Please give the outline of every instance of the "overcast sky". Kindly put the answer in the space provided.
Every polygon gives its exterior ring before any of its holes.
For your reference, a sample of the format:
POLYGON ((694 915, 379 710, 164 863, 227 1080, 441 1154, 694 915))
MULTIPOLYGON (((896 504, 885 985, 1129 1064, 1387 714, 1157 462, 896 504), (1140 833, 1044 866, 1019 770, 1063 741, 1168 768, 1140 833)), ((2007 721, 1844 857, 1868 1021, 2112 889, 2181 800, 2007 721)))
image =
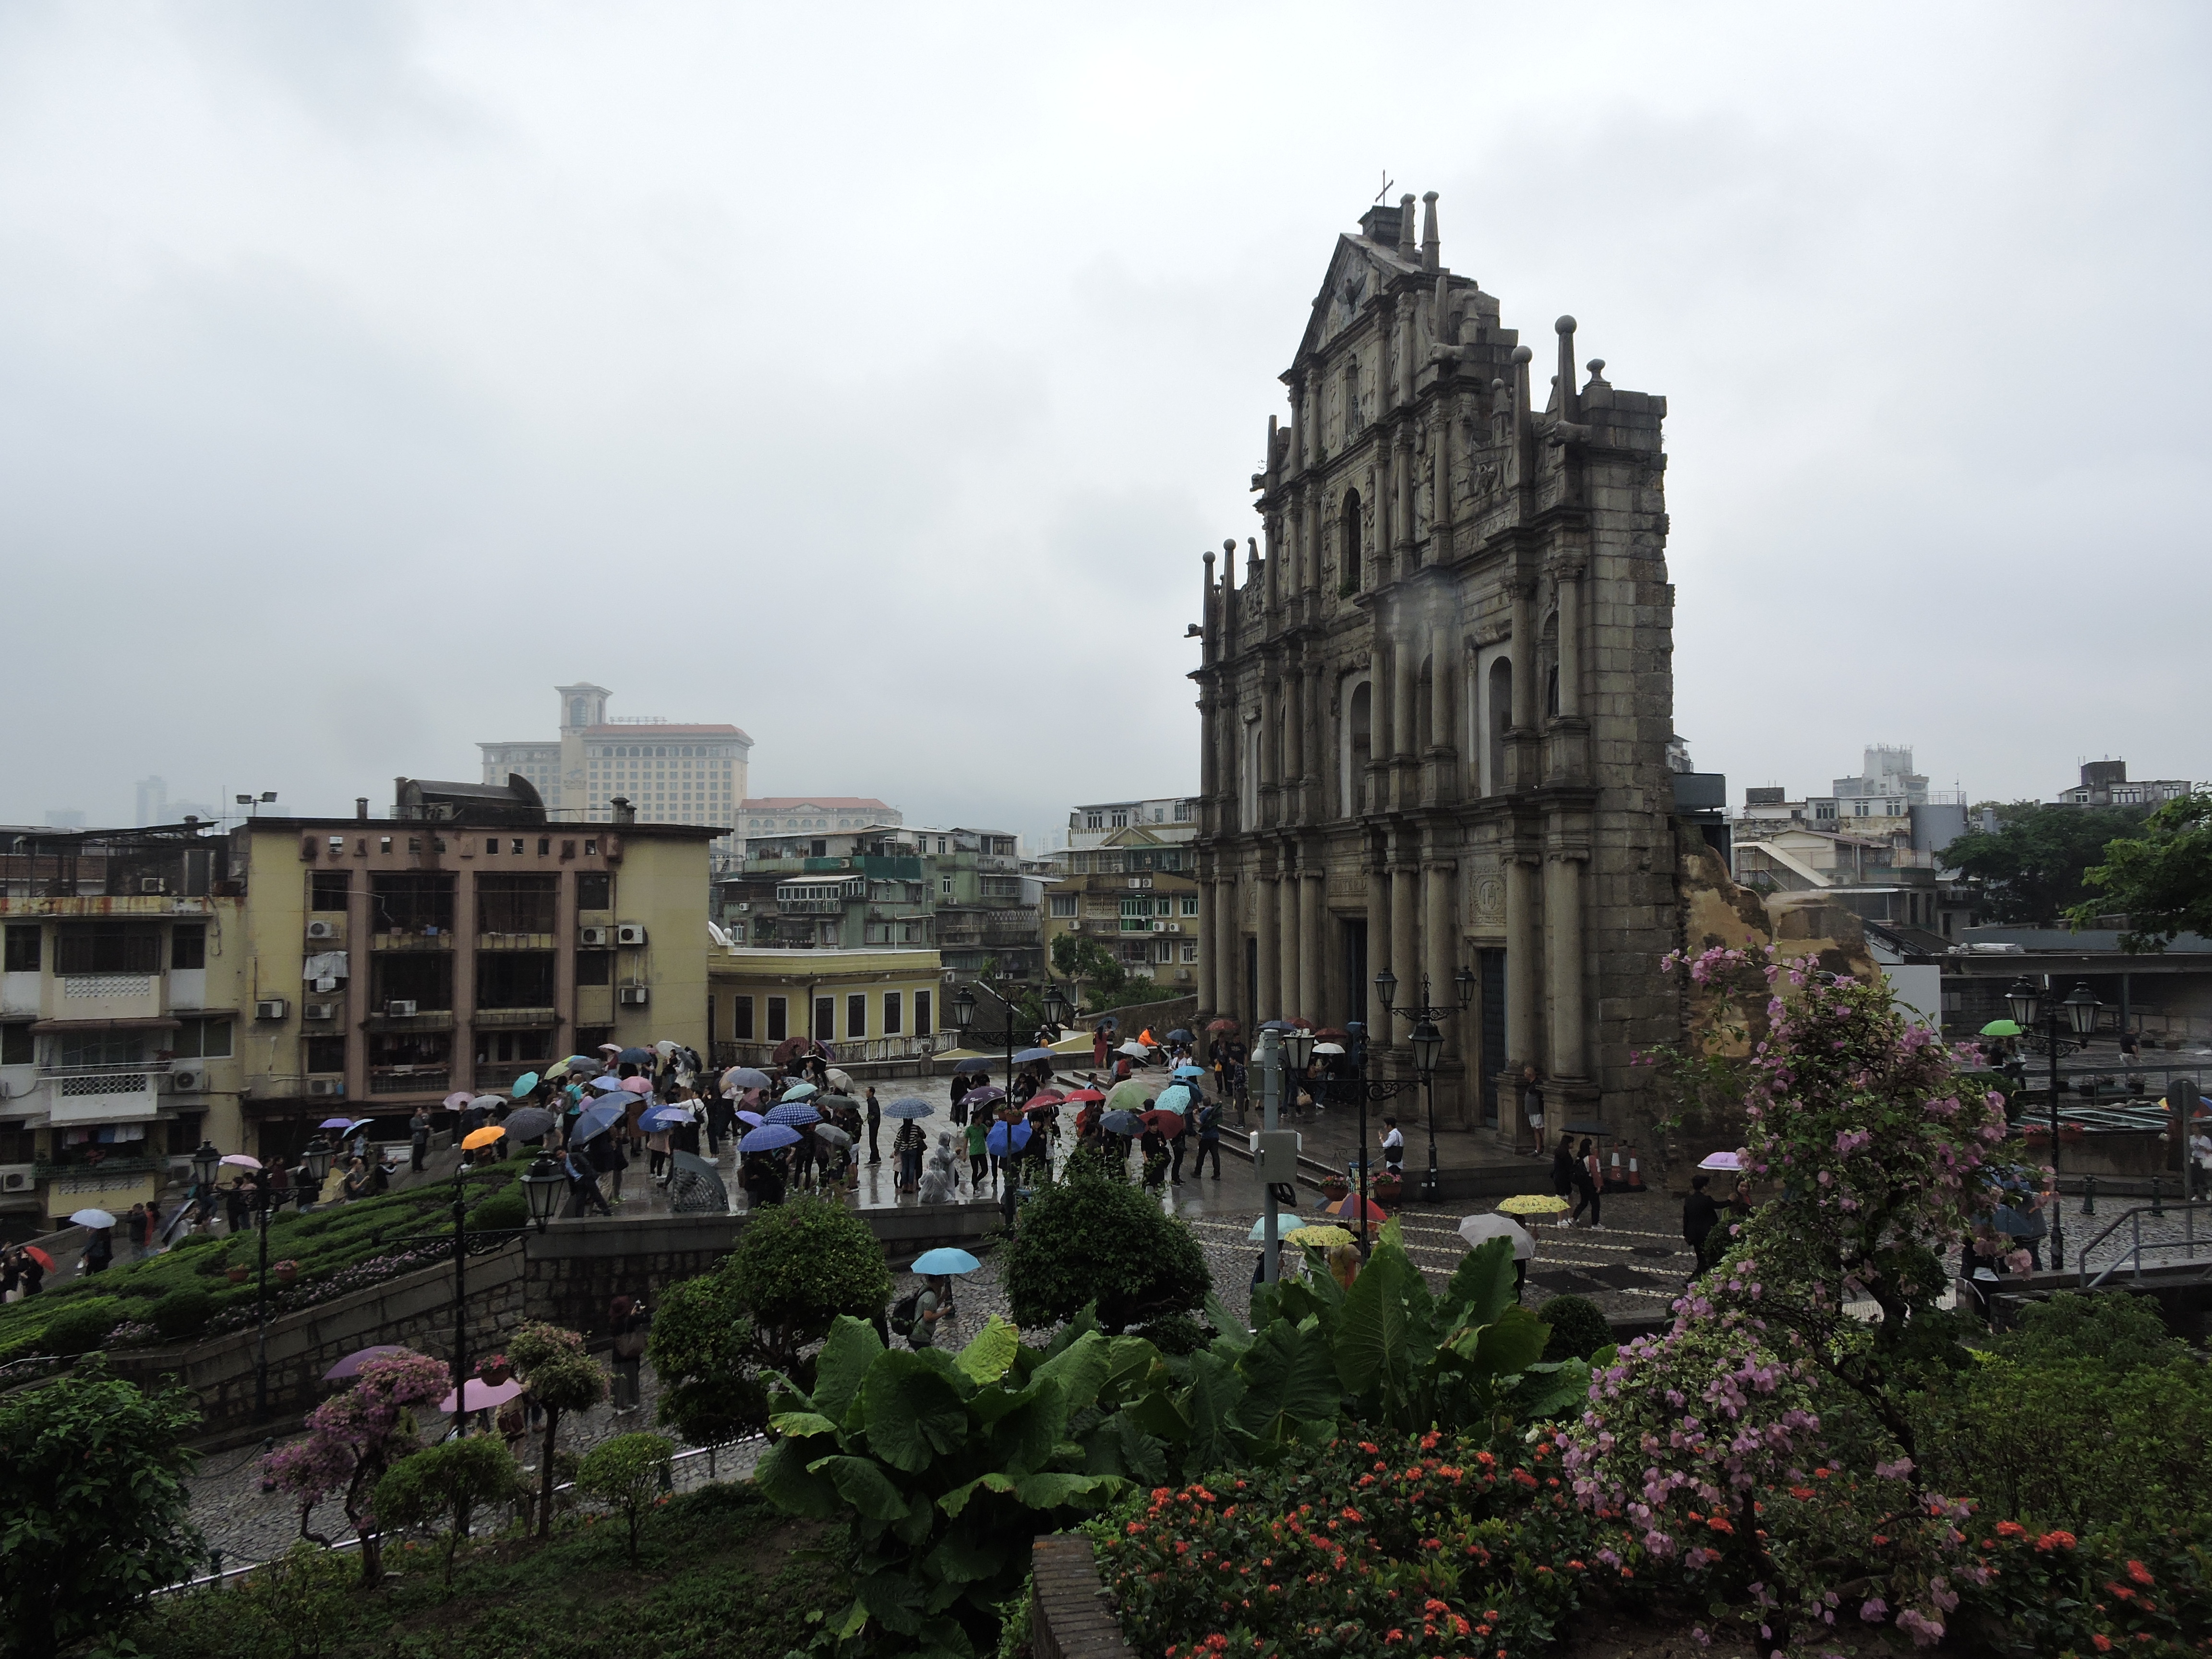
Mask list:
POLYGON ((558 682, 596 679, 620 713, 736 722, 752 734, 754 793, 877 794, 919 820, 1044 830, 1076 802, 1195 788, 1191 668, 1202 550, 1255 528, 1246 484, 1333 241, 1378 192, 1440 191, 1443 250, 1539 347, 1565 311, 1617 386, 1667 394, 1678 725, 1702 769, 1819 791, 1874 740, 1911 744, 1933 781, 1979 797, 2050 796, 2084 757, 2124 756, 2137 776, 2212 776, 2205 736, 2208 13, 2182 5, 1139 7, 261 4, 0 6, 0 541, 7 700, 0 820, 37 823, 60 806, 128 823, 136 777, 161 774, 173 799, 274 789, 297 811, 388 803, 392 776, 474 777, 477 740, 550 735, 558 682))

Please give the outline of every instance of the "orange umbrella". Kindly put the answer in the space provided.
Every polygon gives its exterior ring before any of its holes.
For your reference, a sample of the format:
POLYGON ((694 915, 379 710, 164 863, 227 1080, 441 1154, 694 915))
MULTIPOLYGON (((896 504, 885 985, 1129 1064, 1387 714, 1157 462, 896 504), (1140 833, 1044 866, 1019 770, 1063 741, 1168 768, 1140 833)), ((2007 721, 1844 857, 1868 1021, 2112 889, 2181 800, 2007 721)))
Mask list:
POLYGON ((478 1150, 494 1144, 507 1133, 503 1127, 493 1125, 482 1127, 471 1133, 463 1139, 462 1146, 467 1150, 478 1150))

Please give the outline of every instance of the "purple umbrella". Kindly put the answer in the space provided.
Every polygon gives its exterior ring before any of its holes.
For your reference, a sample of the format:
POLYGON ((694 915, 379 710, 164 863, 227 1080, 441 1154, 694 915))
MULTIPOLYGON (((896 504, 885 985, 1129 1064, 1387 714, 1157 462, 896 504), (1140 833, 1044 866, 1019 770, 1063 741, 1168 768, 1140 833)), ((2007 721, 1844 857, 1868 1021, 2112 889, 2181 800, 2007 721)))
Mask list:
POLYGON ((340 1116, 323 1121, 319 1127, 325 1129, 335 1128, 343 1130, 350 1127, 354 1121, 349 1118, 340 1116))
POLYGON ((343 1357, 323 1375, 325 1381, 336 1381, 355 1376, 365 1363, 386 1356, 407 1352, 403 1345, 380 1345, 366 1348, 343 1357))

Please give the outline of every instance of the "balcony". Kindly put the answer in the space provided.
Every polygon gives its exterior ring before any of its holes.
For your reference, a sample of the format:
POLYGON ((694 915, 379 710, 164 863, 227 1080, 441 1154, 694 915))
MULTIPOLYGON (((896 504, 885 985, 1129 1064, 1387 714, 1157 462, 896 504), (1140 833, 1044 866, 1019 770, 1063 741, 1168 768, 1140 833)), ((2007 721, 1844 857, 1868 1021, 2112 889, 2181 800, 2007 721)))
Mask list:
POLYGON ((850 900, 841 898, 832 899, 778 899, 777 908, 780 914, 789 915, 840 915, 850 900))
POLYGON ((40 1077, 48 1096, 48 1121, 56 1126, 154 1116, 156 1111, 161 1079, 169 1069, 168 1063, 143 1061, 117 1065, 40 1068, 40 1077))
POLYGON ((525 1074, 539 1072, 544 1066, 554 1063, 550 1056, 533 1060, 520 1061, 478 1061, 473 1070, 474 1085, 479 1091, 509 1091, 516 1081, 525 1074))
POLYGON ((453 933, 448 929, 426 929, 376 933, 371 936, 372 951, 451 951, 453 947, 453 933))
POLYGON ((478 1008, 471 1018, 476 1029, 552 1028, 560 1023, 556 1008, 548 1007, 478 1008))
POLYGON ((57 1021, 82 1022, 161 1019, 165 1014, 166 975, 157 973, 93 973, 56 976, 46 982, 46 1018, 57 1021))
POLYGON ((380 1011, 371 1012, 364 1024, 368 1031, 380 1033, 424 1032, 447 1031, 453 1029, 454 1017, 451 1010, 442 1011, 421 1011, 413 1016, 396 1017, 380 1011))
POLYGON ((425 1094, 442 1096, 452 1088, 450 1066, 425 1065, 373 1067, 368 1073, 368 1086, 369 1095, 384 1097, 425 1094))
POLYGON ((556 947, 555 934, 549 933, 481 933, 477 936, 476 947, 479 951, 550 951, 556 947))

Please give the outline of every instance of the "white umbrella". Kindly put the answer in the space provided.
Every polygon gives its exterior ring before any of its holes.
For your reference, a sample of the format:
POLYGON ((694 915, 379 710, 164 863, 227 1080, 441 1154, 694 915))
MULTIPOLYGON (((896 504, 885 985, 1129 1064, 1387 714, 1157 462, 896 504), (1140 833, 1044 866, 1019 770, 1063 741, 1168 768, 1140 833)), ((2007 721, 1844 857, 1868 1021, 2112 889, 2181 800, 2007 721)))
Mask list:
POLYGON ((1534 1240, 1529 1233, 1508 1217, 1492 1212, 1467 1216, 1459 1224, 1457 1231, 1470 1249, 1474 1249, 1493 1238, 1503 1237, 1511 1240, 1516 1261, 1530 1261, 1534 1255, 1534 1240))
POLYGON ((1711 1153, 1697 1165, 1699 1170, 1741 1172, 1741 1166, 1738 1153, 1732 1151, 1723 1151, 1711 1153))
POLYGON ((1119 1052, 1138 1059, 1147 1059, 1149 1051, 1142 1045, 1133 1039, 1121 1045, 1119 1052))
POLYGON ((71 1224, 97 1230, 112 1227, 117 1220, 113 1215, 101 1209, 88 1207, 75 1212, 69 1218, 71 1224))
POLYGON ((852 1144, 852 1139, 848 1133, 824 1121, 814 1127, 811 1132, 817 1139, 838 1149, 848 1148, 852 1144))
POLYGON ((1346 1052, 1341 1045, 1333 1042, 1322 1042, 1315 1044, 1312 1053, 1316 1055, 1341 1055, 1346 1052))
POLYGON ((831 1091, 848 1095, 856 1094, 853 1079, 848 1073, 840 1068, 830 1067, 826 1073, 831 1091))

